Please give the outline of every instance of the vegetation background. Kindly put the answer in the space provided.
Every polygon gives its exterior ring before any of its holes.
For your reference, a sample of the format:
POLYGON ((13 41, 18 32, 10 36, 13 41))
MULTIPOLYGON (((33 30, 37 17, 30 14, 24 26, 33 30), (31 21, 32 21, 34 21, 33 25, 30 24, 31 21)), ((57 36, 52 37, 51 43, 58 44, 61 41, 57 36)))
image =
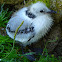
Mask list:
MULTIPOLYGON (((54 24, 52 28, 48 34, 41 40, 37 43, 39 44, 36 44, 36 47, 40 44, 38 43, 43 44, 45 45, 42 45, 44 49, 43 48, 43 52, 42 55, 38 55, 34 56, 36 57, 36 60, 33 62, 61 62, 62 60, 61 61, 62 57, 62 1, 60 0, 25 0, 27 1, 23 0, 25 1, 21 0, 5 0, 7 1, 3 0, 0 0, 0 61, 3 62, 30 62, 29 58, 28 60, 26 56, 26 55, 30 55, 34 54, 31 52, 24 55, 22 55, 22 53, 20 45, 15 42, 15 46, 14 44, 14 40, 10 38, 6 35, 6 30, 5 30, 7 22, 8 22, 13 12, 16 11, 21 8, 25 6, 29 6, 30 4, 35 3, 38 1, 44 2, 47 6, 48 7, 53 10, 57 11, 57 14, 52 14, 52 15, 54 19, 54 24), (43 43, 40 43, 40 41, 43 41, 43 43)), ((25 52, 26 52, 30 49, 28 49, 26 47, 25 52)))

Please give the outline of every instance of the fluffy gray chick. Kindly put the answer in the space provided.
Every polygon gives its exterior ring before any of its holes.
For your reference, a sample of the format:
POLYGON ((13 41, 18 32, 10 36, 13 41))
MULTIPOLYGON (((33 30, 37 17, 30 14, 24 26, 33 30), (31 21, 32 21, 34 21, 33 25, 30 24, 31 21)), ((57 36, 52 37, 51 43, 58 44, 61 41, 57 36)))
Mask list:
POLYGON ((50 17, 51 10, 47 8, 45 4, 41 2, 37 2, 37 3, 31 5, 27 7, 25 7, 21 9, 14 13, 12 17, 10 19, 6 27, 6 31, 10 38, 11 37, 13 39, 14 39, 14 35, 16 30, 18 27, 22 22, 23 21, 24 21, 23 25, 20 27, 17 33, 15 40, 21 42, 24 46, 29 45, 32 43, 36 42, 41 38, 48 32, 51 27, 53 23, 53 20, 51 16, 50 17))

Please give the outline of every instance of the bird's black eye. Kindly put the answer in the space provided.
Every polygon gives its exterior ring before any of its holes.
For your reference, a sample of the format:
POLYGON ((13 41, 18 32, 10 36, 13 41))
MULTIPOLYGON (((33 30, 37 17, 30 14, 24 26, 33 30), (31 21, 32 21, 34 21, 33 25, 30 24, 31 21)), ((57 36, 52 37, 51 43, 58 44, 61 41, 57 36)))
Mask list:
POLYGON ((41 13, 45 11, 43 10, 40 11, 41 13))

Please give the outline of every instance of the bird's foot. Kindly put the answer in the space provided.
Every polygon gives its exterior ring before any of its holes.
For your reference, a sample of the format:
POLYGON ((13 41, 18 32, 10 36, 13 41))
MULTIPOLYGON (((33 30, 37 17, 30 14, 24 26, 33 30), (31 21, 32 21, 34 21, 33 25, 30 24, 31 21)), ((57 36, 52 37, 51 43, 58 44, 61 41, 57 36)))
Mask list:
MULTIPOLYGON (((35 48, 29 47, 29 49, 33 52, 35 52, 35 55, 39 55, 40 54, 41 55, 43 51, 43 49, 39 48, 35 48)), ((25 55, 25 58, 26 56, 29 60, 33 61, 37 60, 36 59, 33 54, 31 55, 25 55)), ((22 53, 25 54, 27 53, 24 53, 23 48, 22 46, 22 53)))

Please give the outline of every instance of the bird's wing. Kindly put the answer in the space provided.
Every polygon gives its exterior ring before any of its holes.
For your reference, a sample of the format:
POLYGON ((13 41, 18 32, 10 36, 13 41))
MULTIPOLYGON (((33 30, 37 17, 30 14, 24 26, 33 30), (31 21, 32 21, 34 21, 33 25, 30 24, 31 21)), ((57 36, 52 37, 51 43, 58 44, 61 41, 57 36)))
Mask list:
POLYGON ((23 22, 21 21, 24 21, 23 25, 20 27, 17 33, 17 35, 16 40, 21 41, 23 39, 22 43, 23 42, 30 40, 34 35, 34 27, 30 21, 29 20, 25 20, 22 18, 18 16, 14 16, 16 17, 11 18, 8 23, 6 29, 8 35, 12 38, 14 38, 14 34, 19 25, 23 22))
POLYGON ((14 16, 16 17, 11 18, 8 23, 7 26, 9 26, 11 31, 15 31, 22 22, 23 21, 24 21, 23 25, 19 28, 19 30, 23 30, 28 28, 31 27, 29 28, 33 27, 32 24, 28 19, 26 20, 18 16, 14 16))

